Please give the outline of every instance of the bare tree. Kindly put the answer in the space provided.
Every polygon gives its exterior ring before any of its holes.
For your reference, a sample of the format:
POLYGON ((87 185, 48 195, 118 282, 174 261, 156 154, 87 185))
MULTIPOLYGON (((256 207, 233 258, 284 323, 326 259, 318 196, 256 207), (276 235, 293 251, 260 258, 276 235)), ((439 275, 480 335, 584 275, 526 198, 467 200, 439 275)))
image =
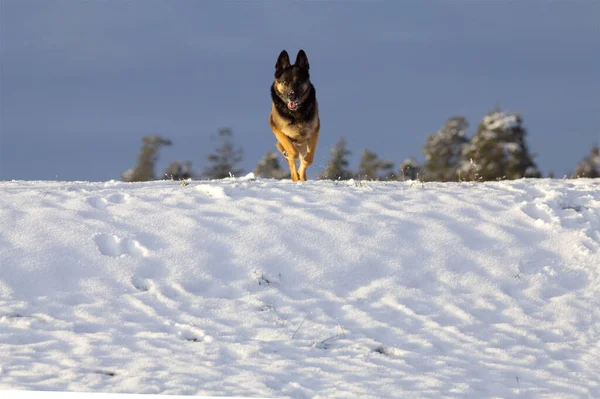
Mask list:
POLYGON ((151 136, 143 137, 143 144, 137 159, 138 159, 137 164, 134 168, 122 173, 121 177, 122 181, 131 182, 138 182, 154 180, 156 179, 155 172, 155 165, 158 159, 158 150, 163 146, 168 146, 172 144, 171 140, 165 139, 157 135, 151 136))

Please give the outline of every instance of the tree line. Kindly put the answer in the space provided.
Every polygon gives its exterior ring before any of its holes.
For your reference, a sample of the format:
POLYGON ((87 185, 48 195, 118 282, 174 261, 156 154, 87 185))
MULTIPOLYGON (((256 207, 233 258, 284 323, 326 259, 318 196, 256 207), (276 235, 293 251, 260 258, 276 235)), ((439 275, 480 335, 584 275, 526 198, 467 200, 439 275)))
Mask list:
MULTIPOLYGON (((534 178, 543 177, 535 162, 526 142, 527 133, 520 114, 507 112, 496 109, 487 114, 478 124, 475 134, 471 137, 467 136, 468 122, 462 115, 449 118, 439 131, 428 136, 422 150, 425 160, 422 166, 412 157, 399 163, 397 168, 392 161, 379 158, 372 150, 362 150, 357 172, 350 169, 348 159, 351 153, 344 138, 339 138, 331 152, 331 157, 325 169, 319 173, 318 179, 341 180, 355 179, 370 180, 471 181, 489 181, 529 177, 534 178)), ((208 166, 198 173, 193 171, 190 161, 175 161, 169 164, 162 176, 156 177, 155 168, 160 147, 173 145, 171 141, 158 135, 145 137, 135 166, 121 175, 121 180, 130 182, 163 179, 219 179, 244 174, 244 170, 238 166, 243 159, 243 150, 234 144, 232 129, 224 128, 218 131, 219 146, 207 156, 208 166)), ((254 173, 259 178, 290 179, 289 171, 280 164, 280 155, 273 151, 268 151, 257 164, 254 173)), ((584 158, 569 177, 600 177, 600 147, 595 145, 589 155, 584 158)), ((547 177, 554 177, 551 172, 547 177)))

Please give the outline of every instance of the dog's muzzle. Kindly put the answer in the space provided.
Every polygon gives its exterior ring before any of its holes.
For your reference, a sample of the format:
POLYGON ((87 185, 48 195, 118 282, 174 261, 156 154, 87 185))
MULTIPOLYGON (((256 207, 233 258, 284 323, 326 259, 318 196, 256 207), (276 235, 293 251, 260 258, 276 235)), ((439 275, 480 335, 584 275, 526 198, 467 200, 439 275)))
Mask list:
POLYGON ((287 105, 290 110, 294 110, 297 108, 298 104, 298 96, 294 93, 296 92, 292 91, 288 93, 287 98, 288 100, 287 105))

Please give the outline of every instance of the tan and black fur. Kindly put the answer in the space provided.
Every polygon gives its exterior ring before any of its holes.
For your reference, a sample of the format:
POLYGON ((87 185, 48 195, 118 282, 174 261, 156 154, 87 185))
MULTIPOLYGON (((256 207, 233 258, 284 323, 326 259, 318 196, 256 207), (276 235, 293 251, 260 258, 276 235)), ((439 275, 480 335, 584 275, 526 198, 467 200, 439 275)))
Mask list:
POLYGON ((288 162, 292 181, 306 181, 306 168, 313 163, 320 130, 320 122, 315 89, 310 80, 308 58, 303 50, 298 51, 295 64, 291 65, 287 51, 283 50, 278 57, 275 68, 275 80, 271 87, 272 107, 269 122, 271 128, 277 139, 276 146, 288 162), (297 169, 296 162, 299 157, 301 166, 297 169))

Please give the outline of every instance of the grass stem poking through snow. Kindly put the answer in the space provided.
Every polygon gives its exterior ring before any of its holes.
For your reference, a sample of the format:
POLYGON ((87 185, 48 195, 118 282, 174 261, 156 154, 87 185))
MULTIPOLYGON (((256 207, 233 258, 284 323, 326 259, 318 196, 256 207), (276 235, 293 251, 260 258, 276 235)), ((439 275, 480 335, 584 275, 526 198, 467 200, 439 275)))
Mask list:
POLYGON ((304 323, 308 316, 308 314, 302 321, 297 328, 291 338, 293 340, 295 336, 301 327, 304 323))

